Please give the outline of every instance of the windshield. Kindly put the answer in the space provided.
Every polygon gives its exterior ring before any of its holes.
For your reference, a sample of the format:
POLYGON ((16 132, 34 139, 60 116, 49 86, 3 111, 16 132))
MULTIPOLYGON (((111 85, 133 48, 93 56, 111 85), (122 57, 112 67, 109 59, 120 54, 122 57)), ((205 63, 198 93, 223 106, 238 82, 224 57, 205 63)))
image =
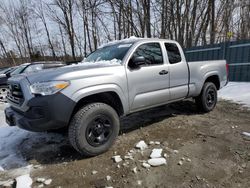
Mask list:
POLYGON ((132 43, 127 43, 125 44, 117 44, 108 46, 98 49, 94 52, 89 55, 84 61, 85 62, 93 62, 91 63, 100 62, 105 62, 115 60, 119 60, 116 62, 121 62, 129 49, 132 45, 132 43))

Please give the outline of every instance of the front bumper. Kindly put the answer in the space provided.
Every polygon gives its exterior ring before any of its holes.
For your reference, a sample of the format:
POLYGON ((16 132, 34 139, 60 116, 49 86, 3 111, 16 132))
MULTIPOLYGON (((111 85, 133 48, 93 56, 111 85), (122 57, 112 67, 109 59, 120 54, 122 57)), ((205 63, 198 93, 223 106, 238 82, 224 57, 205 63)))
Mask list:
POLYGON ((40 132, 50 130, 62 128, 68 125, 73 110, 76 103, 70 99, 63 94, 59 93, 54 95, 49 96, 35 97, 27 102, 28 110, 24 112, 12 106, 5 109, 5 113, 6 121, 10 126, 17 126, 23 129, 36 132, 40 132))
POLYGON ((6 121, 10 126, 17 126, 21 128, 26 130, 33 131, 37 132, 44 131, 52 129, 60 128, 61 127, 57 125, 64 125, 62 124, 58 124, 58 122, 45 117, 36 119, 33 119, 26 117, 20 113, 19 113, 11 108, 12 107, 9 107, 5 109, 5 113, 6 121))

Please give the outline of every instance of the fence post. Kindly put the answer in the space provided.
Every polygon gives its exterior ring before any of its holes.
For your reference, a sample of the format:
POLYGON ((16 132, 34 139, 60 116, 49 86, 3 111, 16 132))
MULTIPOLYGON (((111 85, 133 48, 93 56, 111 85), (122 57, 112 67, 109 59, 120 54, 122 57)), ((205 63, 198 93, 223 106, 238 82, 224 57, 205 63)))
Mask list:
POLYGON ((228 43, 227 45, 228 42, 223 42, 225 43, 221 43, 222 55, 222 59, 225 60, 226 60, 227 50, 228 43))

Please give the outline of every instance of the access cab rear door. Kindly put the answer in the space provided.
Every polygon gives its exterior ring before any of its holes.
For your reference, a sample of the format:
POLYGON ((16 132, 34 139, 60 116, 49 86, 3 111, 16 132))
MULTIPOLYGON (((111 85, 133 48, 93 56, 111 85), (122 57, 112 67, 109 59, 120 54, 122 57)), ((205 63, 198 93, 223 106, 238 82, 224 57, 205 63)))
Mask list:
POLYGON ((170 100, 172 101, 182 99, 186 97, 188 93, 189 76, 189 72, 188 65, 181 47, 178 43, 174 42, 170 41, 172 42, 164 42, 164 46, 167 53, 167 61, 169 66, 170 86, 170 100))

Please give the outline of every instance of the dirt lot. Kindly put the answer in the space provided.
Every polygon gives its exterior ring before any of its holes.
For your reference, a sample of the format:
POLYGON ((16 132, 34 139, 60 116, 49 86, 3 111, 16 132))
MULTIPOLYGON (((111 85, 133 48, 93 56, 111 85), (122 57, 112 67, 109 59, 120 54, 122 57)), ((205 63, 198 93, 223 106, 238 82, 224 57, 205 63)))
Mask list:
MULTIPOLYGON (((212 112, 205 114, 199 114, 196 109, 193 103, 189 101, 185 101, 134 114, 122 120, 122 132, 115 144, 108 152, 99 156, 91 158, 84 158, 78 155, 70 146, 66 139, 53 139, 53 133, 51 133, 51 140, 46 139, 35 142, 26 139, 20 143, 19 148, 22 155, 28 160, 30 164, 36 165, 41 164, 43 167, 32 170, 31 176, 34 182, 32 187, 39 186, 35 179, 39 177, 52 178, 52 183, 48 187, 103 187, 107 186, 118 187, 225 187, 250 187, 250 139, 241 135, 242 131, 250 132, 250 112, 238 105, 224 101, 220 101, 217 106, 212 112), (153 148, 163 148, 163 153, 167 153, 167 164, 157 167, 152 167, 148 169, 142 167, 142 160, 148 160, 150 154, 153 148), (140 140, 144 140, 147 144, 151 141, 159 141, 161 145, 149 145, 148 149, 141 151, 134 149, 135 144, 140 140), (115 155, 120 155, 124 160, 119 163, 115 163, 111 157, 115 155), (132 154, 133 159, 124 159, 124 157, 131 149, 135 152, 132 154), (111 180, 107 181, 106 176, 111 176, 111 180), (178 165, 178 161, 182 161, 183 165, 178 165), (93 171, 98 171, 94 175, 93 171)), ((1 173, 0 177, 8 177, 7 173, 1 173)))

